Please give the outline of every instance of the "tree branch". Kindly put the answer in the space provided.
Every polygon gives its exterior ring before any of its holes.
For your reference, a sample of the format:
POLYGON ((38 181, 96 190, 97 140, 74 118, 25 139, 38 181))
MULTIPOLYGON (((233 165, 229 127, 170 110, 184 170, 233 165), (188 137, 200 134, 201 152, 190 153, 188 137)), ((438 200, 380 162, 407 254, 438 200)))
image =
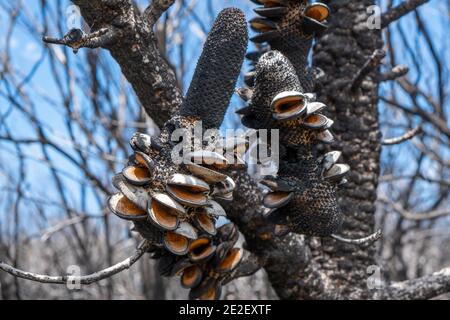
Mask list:
POLYGON ((409 72, 409 68, 408 67, 403 65, 399 65, 394 67, 389 71, 385 73, 381 73, 377 76, 377 80, 378 82, 391 81, 396 79, 405 75, 409 72))
POLYGON ((386 12, 381 15, 381 28, 386 28, 391 23, 398 20, 418 7, 428 2, 430 0, 408 0, 403 2, 399 5, 386 12))
POLYGON ((85 34, 81 29, 72 29, 61 39, 45 36, 41 39, 46 43, 53 44, 65 45, 71 47, 76 54, 81 47, 90 48, 98 48, 103 47, 112 42, 116 34, 110 29, 102 28, 89 34, 85 34))
POLYGON ((434 210, 428 212, 422 213, 413 213, 403 208, 400 204, 392 202, 387 198, 381 195, 378 200, 389 205, 405 219, 415 221, 430 220, 439 218, 450 214, 450 208, 434 210))
POLYGON ((144 15, 144 19, 148 22, 150 26, 153 26, 162 15, 174 4, 175 0, 153 0, 151 4, 146 8, 143 15, 144 15))
POLYGON ((421 127, 419 126, 407 132, 403 135, 399 137, 392 138, 383 140, 382 143, 382 145, 394 145, 399 144, 406 141, 411 139, 419 134, 420 134, 423 132, 421 127))
POLYGON ((110 277, 126 269, 128 269, 146 253, 150 247, 150 242, 144 240, 132 256, 112 266, 89 275, 81 276, 56 276, 42 275, 17 269, 1 261, 0 262, 0 269, 16 277, 36 282, 56 284, 65 284, 73 282, 88 285, 110 277))
POLYGON ((381 230, 377 230, 376 232, 366 237, 355 239, 351 239, 340 236, 335 234, 331 235, 332 238, 338 241, 348 244, 352 244, 360 246, 367 246, 371 245, 375 242, 381 238, 382 234, 381 230))
POLYGON ((139 100, 147 114, 151 117, 158 126, 162 126, 173 114, 177 113, 182 101, 182 93, 180 89, 174 72, 158 47, 156 37, 150 24, 143 17, 137 8, 130 0, 74 0, 75 4, 79 6, 86 23, 97 28, 107 28, 115 31, 114 41, 108 43, 103 47, 109 50, 120 66, 123 73, 132 86, 139 100))
POLYGON ((355 91, 358 87, 359 88, 362 82, 367 75, 372 72, 380 65, 382 60, 386 55, 385 51, 378 49, 373 52, 373 53, 363 66, 357 73, 355 77, 353 79, 351 83, 351 91, 355 91))
POLYGON ((405 281, 392 284, 385 289, 379 298, 386 299, 388 298, 393 299, 412 299, 421 300, 434 298, 445 293, 450 292, 450 268, 445 268, 430 275, 429 275, 415 279, 405 281))

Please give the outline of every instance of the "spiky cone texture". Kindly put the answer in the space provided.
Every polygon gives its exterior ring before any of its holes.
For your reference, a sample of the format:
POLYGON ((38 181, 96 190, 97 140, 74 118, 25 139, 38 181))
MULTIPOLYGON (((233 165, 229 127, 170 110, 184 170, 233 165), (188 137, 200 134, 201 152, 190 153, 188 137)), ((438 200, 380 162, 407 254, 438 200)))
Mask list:
POLYGON ((332 152, 319 159, 317 155, 315 146, 323 141, 324 136, 332 136, 329 130, 333 122, 320 113, 326 106, 314 100, 314 95, 306 93, 302 87, 292 64, 279 51, 269 51, 261 57, 256 67, 255 85, 253 94, 246 109, 243 119, 244 124, 254 129, 279 129, 280 144, 286 148, 280 155, 280 164, 277 178, 269 178, 261 182, 271 189, 265 196, 263 201, 265 206, 271 209, 268 215, 268 219, 278 225, 285 225, 289 231, 297 233, 318 236, 328 236, 338 229, 342 220, 342 215, 336 199, 336 189, 343 176, 349 170, 348 166, 336 163, 341 153, 332 152))
MULTIPOLYGON (((121 218, 135 222, 134 230, 153 244, 151 250, 154 258, 160 259, 161 273, 173 275, 172 262, 177 262, 178 273, 189 267, 185 272, 184 285, 193 288, 203 283, 200 278, 194 278, 206 271, 213 280, 215 290, 220 289, 220 280, 211 270, 231 261, 230 268, 223 268, 219 271, 228 273, 239 264, 240 259, 230 259, 228 255, 222 256, 225 247, 232 251, 231 247, 223 244, 230 242, 220 240, 222 236, 217 238, 216 218, 226 215, 225 211, 214 199, 231 200, 235 182, 228 176, 220 171, 231 166, 230 162, 220 153, 203 149, 205 143, 195 133, 195 128, 217 128, 222 121, 232 95, 244 57, 248 40, 245 17, 240 10, 231 8, 222 11, 217 18, 207 39, 186 98, 183 103, 180 113, 165 124, 159 137, 152 137, 137 132, 131 139, 130 144, 134 153, 129 159, 127 166, 113 178, 113 184, 120 192, 109 198, 108 204, 112 212, 121 218), (181 138, 184 145, 196 150, 182 154, 182 160, 175 158, 174 147, 180 145, 180 141, 172 141, 173 135, 176 129, 183 129, 181 138), (214 257, 218 264, 208 268, 205 264, 214 257)), ((211 285, 207 285, 207 292, 200 291, 195 298, 219 298, 218 291, 210 292, 211 285)), ((207 143, 218 143, 217 139, 207 143)))
MULTIPOLYGON (((262 6, 255 9, 258 16, 250 20, 250 25, 258 34, 250 39, 256 43, 268 43, 271 49, 281 51, 291 62, 297 71, 300 80, 305 90, 310 91, 314 90, 314 82, 315 72, 312 68, 308 67, 308 55, 315 35, 326 29, 325 22, 329 15, 330 11, 326 5, 319 3, 309 4, 307 0, 253 0, 251 1, 262 6)), ((255 53, 248 58, 253 58, 253 61, 257 61, 259 54, 255 53)), ((262 55, 265 50, 260 50, 262 55)))
POLYGON ((203 124, 205 128, 218 128, 222 122, 231 97, 234 91, 235 87, 244 59, 248 41, 248 34, 245 16, 240 9, 230 8, 221 12, 217 18, 208 36, 202 54, 198 63, 184 103, 181 109, 181 115, 198 117, 203 120, 203 124))

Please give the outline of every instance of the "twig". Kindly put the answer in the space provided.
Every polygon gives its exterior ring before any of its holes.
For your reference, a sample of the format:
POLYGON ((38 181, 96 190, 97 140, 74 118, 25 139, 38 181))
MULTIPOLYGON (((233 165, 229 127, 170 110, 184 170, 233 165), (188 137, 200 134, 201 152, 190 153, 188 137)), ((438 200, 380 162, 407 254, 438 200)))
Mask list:
POLYGON ((422 133, 423 132, 421 127, 419 126, 407 132, 403 135, 399 137, 392 138, 383 140, 382 143, 382 145, 396 145, 411 139, 417 135, 422 133))
POLYGON ((450 291, 450 268, 445 268, 437 272, 418 278, 392 284, 378 293, 382 295, 377 298, 385 299, 413 299, 420 300, 433 298, 450 291))
POLYGON ((363 80, 367 75, 373 71, 380 65, 382 60, 386 55, 385 51, 382 50, 377 48, 363 66, 357 73, 355 77, 353 78, 351 86, 351 91, 355 91, 361 84, 363 80))
POLYGON ((88 285, 110 277, 130 267, 144 255, 150 247, 151 243, 145 240, 140 244, 138 248, 132 256, 112 266, 91 274, 83 276, 71 276, 67 275, 61 276, 56 276, 42 275, 20 270, 0 261, 0 269, 16 277, 22 278, 27 280, 44 283, 63 284, 74 282, 88 285))
POLYGON ((112 41, 114 37, 114 33, 109 29, 103 28, 93 32, 89 34, 84 33, 81 29, 72 29, 61 39, 45 36, 41 39, 47 43, 52 44, 65 45, 71 47, 76 54, 81 47, 92 48, 97 48, 102 47, 106 45, 112 41))
POLYGON ((146 8, 143 15, 144 15, 144 19, 148 22, 150 26, 153 26, 162 15, 172 6, 175 1, 176 0, 153 0, 151 4, 146 8))
POLYGON ((386 28, 391 23, 400 19, 400 18, 414 10, 421 5, 429 1, 430 0, 409 0, 403 2, 399 5, 386 12, 381 15, 381 28, 386 28))
POLYGON ((391 81, 396 79, 405 75, 409 72, 409 68, 407 66, 403 65, 399 65, 394 67, 389 71, 385 73, 381 73, 377 76, 377 80, 378 82, 391 81))
POLYGON ((344 238, 344 237, 333 234, 332 233, 331 237, 336 240, 344 243, 357 245, 360 246, 368 246, 372 244, 381 238, 382 234, 381 230, 377 230, 376 232, 366 237, 356 239, 352 239, 344 238))
MULTIPOLYGON (((56 233, 66 228, 67 227, 80 223, 93 216, 84 215, 80 215, 70 219, 60 222, 44 231, 41 236, 41 241, 45 242, 46 241, 52 236, 56 233)), ((96 218, 103 218, 103 216, 96 216, 96 218)))
POLYGON ((415 221, 430 220, 439 218, 450 214, 450 208, 435 210, 423 213, 413 213, 403 208, 400 204, 392 202, 386 197, 380 196, 378 200, 389 205, 405 219, 415 221))

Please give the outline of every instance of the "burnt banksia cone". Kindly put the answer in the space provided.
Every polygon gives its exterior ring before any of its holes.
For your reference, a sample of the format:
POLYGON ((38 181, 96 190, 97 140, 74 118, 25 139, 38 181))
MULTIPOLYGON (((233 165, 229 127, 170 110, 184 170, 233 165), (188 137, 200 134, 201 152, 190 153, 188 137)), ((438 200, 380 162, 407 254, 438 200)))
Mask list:
MULTIPOLYGON (((330 14, 330 10, 325 4, 319 3, 315 3, 309 4, 308 0, 253 0, 251 1, 261 6, 254 9, 258 16, 250 20, 250 27, 259 34, 250 39, 258 45, 267 43, 272 50, 277 50, 283 53, 293 65, 305 90, 310 91, 314 88, 314 79, 316 72, 307 66, 308 56, 315 34, 316 35, 327 29, 326 21, 330 14)), ((246 57, 255 64, 260 56, 267 50, 262 47, 260 51, 249 53, 246 57)), ((254 77, 253 79, 254 72, 251 71, 246 77, 248 85, 253 86, 254 77)))
MULTIPOLYGON (((155 258, 159 258, 159 268, 162 274, 167 276, 180 275, 183 287, 192 288, 191 297, 195 299, 216 299, 220 298, 221 279, 229 275, 240 262, 242 255, 242 249, 233 248, 238 234, 235 227, 216 228, 216 221, 218 217, 227 215, 216 199, 231 200, 235 185, 234 181, 222 171, 233 164, 221 153, 204 149, 203 144, 191 131, 203 121, 204 127, 208 129, 218 128, 222 121, 232 95, 244 58, 248 39, 245 17, 241 10, 230 8, 222 11, 217 18, 207 39, 188 92, 179 115, 173 118, 166 123, 159 137, 152 137, 137 132, 131 139, 130 144, 134 152, 125 168, 113 178, 113 184, 120 192, 110 197, 108 203, 112 212, 121 218, 132 221, 136 231, 153 244, 152 250, 155 258), (175 161, 173 150, 176 145, 172 140, 175 129, 185 129, 182 142, 191 148, 191 143, 200 143, 199 147, 182 154, 182 161, 175 161)), ((214 144, 221 145, 215 139, 214 144)))
POLYGON ((316 101, 316 96, 312 91, 320 72, 308 66, 308 56, 314 36, 327 28, 325 24, 330 12, 326 5, 319 3, 310 4, 308 0, 251 0, 260 6, 254 9, 259 16, 250 20, 250 26, 258 34, 251 39, 257 45, 258 51, 247 54, 247 58, 252 62, 253 68, 245 78, 246 82, 251 88, 237 89, 238 95, 247 102, 247 106, 237 112, 243 116, 242 121, 245 126, 257 129, 279 129, 281 153, 277 177, 268 176, 261 182, 270 190, 264 197, 263 203, 269 210, 266 217, 275 224, 274 234, 284 234, 289 231, 316 236, 329 236, 338 229, 342 221, 342 215, 336 199, 336 186, 345 181, 342 177, 350 170, 347 165, 337 163, 341 152, 331 152, 320 157, 316 153, 318 143, 331 143, 334 139, 330 129, 334 122, 321 113, 326 108, 325 104, 316 101))
POLYGON ((271 190, 264 197, 263 204, 270 209, 268 219, 275 224, 286 226, 287 230, 298 233, 317 236, 328 236, 335 232, 341 224, 342 216, 336 198, 336 188, 349 168, 346 164, 336 164, 340 156, 340 152, 330 152, 321 157, 317 156, 315 146, 321 142, 332 142, 333 136, 329 130, 332 125, 333 121, 320 113, 327 107, 322 103, 316 102, 314 94, 308 93, 303 89, 291 63, 279 51, 269 51, 262 56, 257 64, 254 91, 246 109, 243 121, 248 127, 256 128, 279 129, 280 142, 285 148, 285 152, 281 154, 280 164, 277 177, 268 177, 261 182, 271 190))

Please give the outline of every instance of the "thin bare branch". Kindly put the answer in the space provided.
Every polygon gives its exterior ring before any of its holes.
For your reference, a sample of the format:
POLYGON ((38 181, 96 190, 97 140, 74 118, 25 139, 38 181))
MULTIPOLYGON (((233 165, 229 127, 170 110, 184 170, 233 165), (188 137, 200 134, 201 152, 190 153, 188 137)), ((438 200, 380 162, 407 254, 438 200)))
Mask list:
POLYGON ((361 238, 357 239, 349 239, 335 234, 331 235, 332 238, 336 240, 344 243, 357 245, 360 246, 367 246, 371 245, 375 242, 381 238, 382 234, 381 230, 377 230, 376 232, 366 237, 361 238))
POLYGON ((405 209, 398 203, 392 202, 386 197, 380 195, 379 201, 389 205, 405 219, 414 221, 431 220, 439 218, 450 214, 450 208, 440 209, 422 213, 414 213, 409 211, 405 209))
POLYGON ((409 140, 422 133, 423 132, 421 127, 419 126, 407 132, 403 135, 399 137, 396 137, 383 140, 382 143, 384 145, 396 145, 404 142, 409 140))
POLYGON ((394 67, 389 71, 384 73, 380 73, 377 77, 377 81, 379 82, 390 81, 394 80, 405 75, 409 72, 409 68, 403 65, 399 65, 394 67))
POLYGON ((353 79, 351 83, 351 91, 355 91, 358 87, 359 88, 362 82, 367 75, 372 72, 380 65, 382 60, 386 55, 385 51, 378 49, 376 50, 375 50, 371 56, 357 73, 355 77, 353 79))
POLYGON ((124 270, 128 269, 146 253, 151 244, 147 241, 143 241, 133 255, 126 259, 112 266, 88 275, 82 276, 70 276, 66 275, 62 276, 55 276, 43 275, 21 270, 13 267, 0 260, 0 269, 16 277, 36 282, 56 284, 65 284, 74 282, 88 285, 110 277, 124 270))
POLYGON ((397 6, 382 14, 381 17, 381 28, 386 28, 391 23, 398 20, 418 7, 428 2, 430 0, 408 0, 403 2, 397 6))
POLYGON ((52 44, 65 45, 71 47, 76 54, 80 48, 96 48, 103 47, 113 41, 115 34, 111 29, 103 28, 93 32, 89 34, 84 33, 81 29, 72 29, 61 39, 45 36, 41 39, 47 43, 52 44))
POLYGON ((386 299, 386 298, 395 299, 414 299, 418 300, 431 299, 448 292, 450 292, 450 268, 444 268, 444 269, 429 275, 422 277, 392 284, 381 292, 381 298, 386 299))
POLYGON ((145 9, 144 14, 144 19, 148 22, 150 26, 153 26, 164 13, 174 4, 175 0, 153 0, 151 4, 145 9))

